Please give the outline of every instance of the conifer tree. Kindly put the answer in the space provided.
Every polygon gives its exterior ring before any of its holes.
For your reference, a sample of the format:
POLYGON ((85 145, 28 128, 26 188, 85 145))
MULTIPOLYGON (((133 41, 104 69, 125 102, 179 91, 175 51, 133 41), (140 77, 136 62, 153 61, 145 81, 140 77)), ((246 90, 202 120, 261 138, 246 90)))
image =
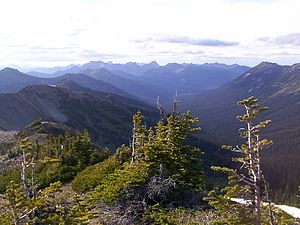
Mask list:
POLYGON ((140 112, 137 112, 133 117, 132 123, 133 121, 132 135, 131 148, 132 150, 131 163, 135 163, 138 160, 143 157, 142 147, 143 147, 146 142, 147 136, 147 132, 145 127, 142 123, 143 116, 142 115, 140 112))
MULTIPOLYGON (((104 215, 105 218, 110 217, 112 224, 135 224, 137 221, 142 222, 143 216, 147 209, 152 210, 151 206, 157 204, 161 207, 174 207, 175 205, 188 206, 192 206, 195 202, 199 203, 200 196, 198 195, 205 185, 205 181, 202 169, 201 157, 202 153, 198 148, 188 145, 187 140, 192 133, 200 129, 195 126, 198 120, 192 117, 190 112, 184 113, 177 112, 175 107, 173 112, 163 117, 153 129, 146 129, 143 123, 143 118, 140 112, 133 116, 133 120, 132 139, 130 147, 121 146, 113 156, 94 167, 95 173, 92 172, 92 168, 85 170, 89 173, 80 173, 75 179, 77 183, 89 177, 95 181, 98 176, 98 180, 95 184, 82 185, 81 190, 87 190, 93 187, 94 189, 87 195, 87 199, 98 208, 109 207, 111 214, 104 215), (130 221, 126 223, 122 221, 130 221)), ((100 224, 103 222, 100 215, 100 224)))
POLYGON ((6 192, 2 195, 0 197, 1 202, 0 211, 0 222, 3 224, 10 224, 19 225, 23 223, 26 221, 28 214, 26 207, 28 205, 28 201, 25 196, 23 191, 24 191, 20 185, 16 184, 12 181, 8 187, 7 186, 6 192))
MULTIPOLYGON (((65 196, 60 196, 62 183, 60 182, 55 182, 43 189, 38 189, 36 182, 36 173, 35 166, 38 161, 37 154, 34 148, 28 138, 21 140, 20 145, 21 153, 20 160, 20 171, 21 183, 16 183, 12 182, 7 188, 5 193, 0 196, 0 224, 13 224, 17 225, 26 224, 87 224, 88 220, 92 215, 84 202, 80 196, 75 196, 71 199, 69 199, 65 196)), ((89 141, 86 135, 76 143, 82 144, 82 147, 88 146, 89 141)), ((47 158, 45 161, 51 161, 51 159, 47 158)), ((81 145, 76 147, 81 148, 81 145)))
MULTIPOLYGON (((239 106, 243 106, 245 110, 245 114, 237 117, 237 119, 245 124, 245 128, 240 128, 241 137, 247 140, 240 146, 224 146, 225 149, 229 149, 238 155, 232 159, 235 162, 241 163, 239 169, 233 169, 217 167, 213 167, 214 170, 224 172, 228 174, 229 186, 223 189, 221 194, 218 194, 215 190, 210 192, 208 198, 205 199, 210 203, 222 217, 218 224, 253 224, 257 225, 266 224, 285 224, 285 220, 289 220, 287 218, 275 221, 273 208, 268 197, 268 192, 266 183, 261 168, 261 152, 269 147, 272 143, 272 141, 265 139, 261 139, 261 129, 266 127, 271 121, 267 120, 261 122, 257 122, 257 117, 268 108, 258 106, 258 100, 253 97, 237 102, 239 106), (235 203, 233 202, 234 198, 241 198, 245 200, 245 204, 235 203), (262 198, 269 203, 267 209, 265 206, 262 212, 262 198)), ((277 212, 278 216, 283 213, 277 212)))
POLYGON ((30 139, 26 138, 20 141, 20 147, 22 154, 20 162, 21 176, 21 180, 23 185, 24 193, 27 199, 28 199, 35 196, 36 190, 35 192, 36 184, 35 175, 36 155, 33 148, 32 143, 28 140, 30 139), (30 168, 30 172, 31 178, 29 178, 28 171, 29 167, 30 168))
POLYGON ((240 121, 246 123, 247 127, 241 130, 242 137, 247 139, 246 144, 236 148, 232 149, 244 155, 240 158, 235 160, 242 163, 244 169, 249 171, 246 173, 239 173, 238 176, 240 177, 241 181, 248 185, 254 189, 254 202, 255 216, 256 220, 255 224, 260 225, 261 223, 261 197, 263 193, 264 182, 261 167, 261 151, 265 149, 271 145, 273 142, 266 139, 260 139, 260 130, 268 125, 272 121, 267 120, 257 123, 259 124, 254 125, 255 120, 259 114, 268 109, 265 107, 260 107, 257 103, 258 100, 253 97, 248 98, 237 103, 245 108, 246 114, 237 117, 240 121))
POLYGON ((200 130, 200 128, 194 126, 198 123, 198 119, 192 117, 190 112, 184 113, 180 113, 173 110, 167 117, 159 121, 155 128, 155 132, 152 138, 149 138, 149 143, 145 147, 145 158, 146 162, 149 166, 156 174, 160 174, 162 169, 166 175, 174 179, 181 188, 195 188, 199 190, 204 187, 204 180, 201 161, 201 151, 197 148, 186 144, 189 135, 200 130))

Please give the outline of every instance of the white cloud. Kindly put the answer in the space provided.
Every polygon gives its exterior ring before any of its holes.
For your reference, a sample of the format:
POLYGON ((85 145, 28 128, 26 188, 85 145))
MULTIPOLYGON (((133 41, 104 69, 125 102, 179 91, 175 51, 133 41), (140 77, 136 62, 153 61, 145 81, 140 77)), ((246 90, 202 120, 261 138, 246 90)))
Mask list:
POLYGON ((148 61, 157 60, 161 63, 166 63, 171 61, 188 62, 196 62, 217 61, 231 63, 244 63, 252 65, 262 60, 293 63, 300 61, 300 56, 293 54, 300 46, 293 46, 279 43, 275 45, 268 41, 258 40, 262 38, 287 37, 291 34, 299 33, 298 21, 300 21, 300 0, 278 0, 274 1, 266 0, 154 0, 42 0, 11 0, 9 1, 0 1, 1 12, 0 17, 0 65, 15 64, 28 64, 49 66, 72 63, 81 63, 98 58, 100 60, 109 59, 116 62, 135 61, 148 61), (138 43, 131 40, 144 40, 148 37, 164 36, 166 40, 157 40, 150 43, 138 43), (189 52, 198 52, 203 54, 189 54, 189 52), (219 47, 227 44, 227 47, 219 47))

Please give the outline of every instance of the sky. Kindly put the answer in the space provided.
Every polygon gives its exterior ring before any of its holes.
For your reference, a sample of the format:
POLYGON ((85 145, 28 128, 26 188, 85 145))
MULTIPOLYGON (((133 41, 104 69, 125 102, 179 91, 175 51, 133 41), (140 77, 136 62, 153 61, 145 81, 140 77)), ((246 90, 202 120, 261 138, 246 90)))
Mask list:
POLYGON ((155 60, 162 65, 171 62, 201 63, 212 62, 231 64, 235 63, 252 66, 264 61, 275 62, 283 65, 300 63, 300 0, 25 0, 0 0, 0 65, 7 66, 12 64, 25 67, 36 66, 49 67, 85 63, 89 61, 111 61, 117 63, 123 63, 131 61, 146 63, 155 60))

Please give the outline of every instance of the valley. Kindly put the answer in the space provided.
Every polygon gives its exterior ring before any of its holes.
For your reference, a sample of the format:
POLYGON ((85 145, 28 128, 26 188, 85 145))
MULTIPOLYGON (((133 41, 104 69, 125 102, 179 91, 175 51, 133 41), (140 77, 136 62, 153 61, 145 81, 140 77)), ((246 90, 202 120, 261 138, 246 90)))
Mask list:
MULTIPOLYGON (((139 112, 143 115, 143 127, 157 129, 164 124, 162 118, 169 118, 176 109, 180 114, 191 110, 191 115, 200 119, 196 126, 201 126, 201 132, 189 136, 188 143, 199 148, 204 153, 201 157, 203 169, 208 179, 207 187, 224 186, 226 177, 211 170, 213 165, 236 167, 230 160, 233 154, 221 149, 221 145, 234 145, 242 143, 238 130, 242 126, 235 118, 244 111, 237 106, 237 101, 253 96, 259 99, 260 104, 269 108, 259 119, 271 119, 272 123, 262 132, 263 136, 273 140, 273 144, 262 154, 262 167, 269 185, 271 198, 280 203, 297 204, 296 196, 300 179, 299 168, 300 154, 300 116, 300 69, 299 64, 287 66, 264 62, 252 68, 246 66, 218 64, 183 64, 171 63, 160 67, 156 62, 140 65, 135 63, 119 64, 106 63, 99 61, 75 66, 59 67, 58 71, 39 68, 39 71, 32 71, 27 74, 11 68, 6 68, 0 71, 0 137, 2 185, 0 189, 4 190, 10 176, 17 180, 15 169, 20 159, 18 143, 24 138, 45 147, 43 157, 59 157, 56 152, 50 154, 53 138, 64 138, 66 142, 75 140, 67 135, 75 136, 87 130, 92 144, 102 154, 98 161, 90 161, 82 167, 76 169, 78 175, 74 174, 62 164, 64 170, 55 173, 68 173, 67 177, 60 180, 78 182, 76 179, 92 179, 85 183, 95 182, 93 188, 101 184, 93 177, 85 178, 90 174, 94 176, 94 170, 107 170, 105 164, 95 164, 107 157, 106 152, 113 157, 128 157, 128 146, 133 149, 133 137, 132 116, 139 112), (93 166, 91 172, 89 167, 85 170, 88 165, 93 166), (162 125, 155 125, 160 120, 162 125)), ((44 182, 39 185, 47 185, 56 179, 53 175, 47 178, 43 176, 51 168, 41 166, 43 172, 38 174, 44 182)), ((117 168, 126 168, 123 160, 117 168)), ((84 190, 92 187, 80 184, 84 190)), ((152 131, 145 131, 150 139, 152 131)))

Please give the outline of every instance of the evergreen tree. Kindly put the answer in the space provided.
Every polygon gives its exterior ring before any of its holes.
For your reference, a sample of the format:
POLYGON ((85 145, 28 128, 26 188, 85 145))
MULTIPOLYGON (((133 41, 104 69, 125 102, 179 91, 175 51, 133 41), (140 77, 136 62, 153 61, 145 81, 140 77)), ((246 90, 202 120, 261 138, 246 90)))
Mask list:
POLYGON ((24 221, 26 221, 28 214, 27 208, 28 204, 28 200, 25 196, 23 190, 21 186, 14 183, 15 182, 10 182, 12 183, 7 187, 6 192, 2 195, 0 197, 1 204, 0 207, 0 220, 1 224, 10 224, 19 225, 24 224, 24 221))
POLYGON ((31 142, 30 142, 28 138, 26 138, 20 141, 20 147, 22 154, 20 162, 21 180, 23 185, 24 193, 27 199, 31 197, 35 197, 36 191, 35 192, 36 187, 35 172, 35 168, 37 157, 37 153, 35 152, 31 142), (28 174, 28 170, 30 167, 30 177, 28 174))
POLYGON ((145 161, 149 166, 153 173, 159 174, 161 169, 163 169, 165 174, 175 180, 178 185, 182 188, 195 189, 195 188, 199 190, 204 187, 204 180, 201 163, 201 152, 198 148, 185 144, 190 134, 201 130, 198 128, 192 127, 198 122, 197 118, 193 118, 190 112, 185 113, 173 112, 164 120, 159 121, 156 127, 154 136, 151 139, 153 140, 149 144, 145 145, 145 161))
POLYGON ((77 176, 74 180, 73 184, 77 184, 82 180, 90 181, 86 185, 82 184, 77 190, 90 190, 92 186, 94 189, 87 196, 88 200, 98 208, 109 207, 111 214, 103 217, 109 216, 111 221, 115 221, 114 224, 119 224, 121 218, 131 224, 141 220, 147 209, 157 203, 162 207, 179 205, 184 206, 189 206, 195 202, 199 203, 201 197, 197 194, 205 187, 205 179, 202 171, 201 158, 201 150, 187 144, 187 140, 192 133, 198 131, 200 128, 194 127, 198 120, 192 117, 190 112, 185 113, 181 113, 174 111, 158 122, 154 129, 146 129, 143 123, 143 117, 139 112, 133 116, 133 120, 132 139, 130 147, 121 146, 113 156, 98 165, 88 168, 77 176), (194 198, 196 193, 198 198, 194 198), (190 203, 185 205, 185 201, 190 203))
POLYGON ((136 162, 143 157, 143 153, 142 149, 147 140, 147 132, 145 126, 143 126, 142 122, 143 117, 141 113, 139 112, 137 112, 133 117, 132 124, 133 122, 132 135, 131 148, 132 150, 131 163, 135 163, 136 162))
POLYGON ((274 210, 269 200, 267 187, 261 168, 261 152, 269 147, 273 142, 269 140, 260 138, 261 129, 266 127, 271 121, 267 120, 258 123, 256 120, 260 113, 268 109, 265 107, 259 107, 258 100, 253 97, 251 97, 238 102, 238 105, 243 106, 246 112, 245 114, 237 117, 239 121, 245 123, 245 128, 241 128, 240 130, 242 138, 246 139, 245 143, 240 146, 233 147, 231 146, 224 146, 224 148, 231 150, 238 155, 232 161, 240 163, 239 169, 232 169, 217 167, 213 167, 214 170, 224 172, 228 174, 229 186, 223 189, 221 194, 219 194, 215 191, 210 192, 208 197, 206 198, 213 207, 215 207, 217 213, 223 216, 217 224, 254 224, 258 225, 265 224, 287 224, 290 218, 287 217, 283 219, 281 218, 282 213, 278 212, 277 219, 274 216, 274 210), (234 198, 241 198, 246 200, 245 204, 234 203, 234 198), (267 207, 264 207, 262 212, 262 197, 268 203, 267 207))
MULTIPOLYGON (((36 182, 36 173, 35 166, 40 160, 37 156, 36 150, 27 137, 20 142, 21 155, 19 160, 20 162, 20 183, 11 182, 11 184, 6 188, 6 192, 0 196, 0 201, 1 205, 0 210, 0 220, 1 224, 13 224, 17 225, 26 224, 86 224, 91 215, 89 211, 81 197, 77 196, 70 200, 68 196, 60 196, 61 190, 61 182, 55 182, 43 189, 38 189, 36 182)), ((89 141, 85 135, 84 137, 74 144, 81 143, 85 146, 87 146, 89 141)), ((48 157, 46 161, 52 161, 48 157)), ((76 147, 81 148, 82 146, 78 146, 76 147)))

